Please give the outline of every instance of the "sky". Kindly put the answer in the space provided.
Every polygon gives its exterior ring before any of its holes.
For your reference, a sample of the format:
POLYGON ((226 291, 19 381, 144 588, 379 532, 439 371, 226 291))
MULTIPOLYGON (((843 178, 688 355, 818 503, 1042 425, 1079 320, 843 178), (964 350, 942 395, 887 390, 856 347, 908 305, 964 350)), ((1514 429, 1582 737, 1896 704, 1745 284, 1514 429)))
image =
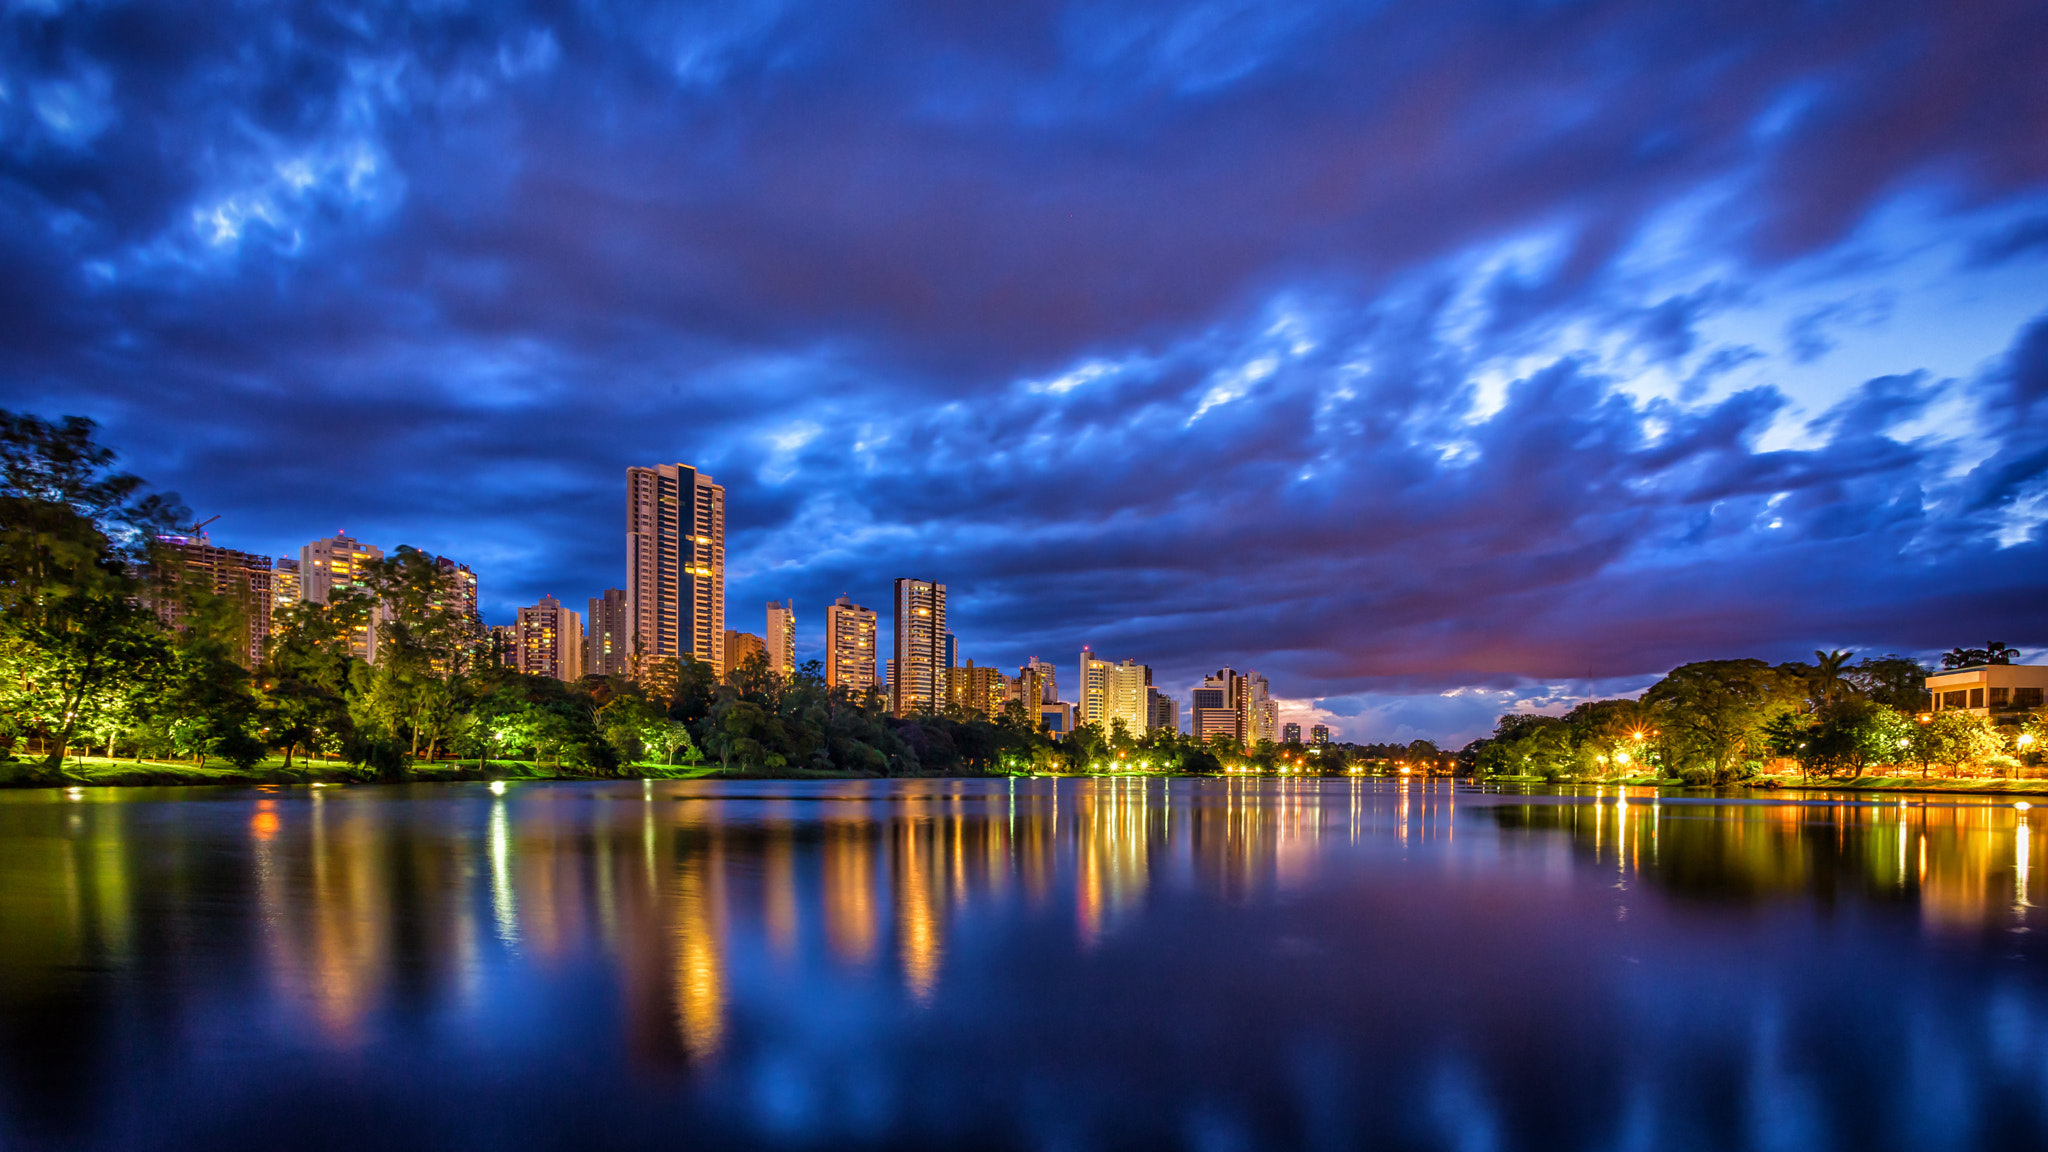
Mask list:
POLYGON ((840 594, 886 610, 894 576, 944 581, 962 656, 1011 668, 1035 654, 1070 670, 1080 647, 1147 663, 1177 693, 1221 665, 1263 672, 1293 718, 1360 740, 1470 740, 1502 713, 1636 691, 1692 659, 1808 659, 1817 647, 1920 654, 1999 639, 2041 659, 2048 626, 2048 6, 2027 2, 1683 3, 1032 3, 217 3, 13 1, 0 16, 0 407, 94 417, 129 469, 182 496, 219 544, 281 556, 332 532, 449 555, 476 568, 489 621, 549 593, 575 604, 622 582, 625 467, 693 463, 728 489, 729 626, 758 632, 768 598, 796 600, 800 652, 821 653, 824 604, 840 594))

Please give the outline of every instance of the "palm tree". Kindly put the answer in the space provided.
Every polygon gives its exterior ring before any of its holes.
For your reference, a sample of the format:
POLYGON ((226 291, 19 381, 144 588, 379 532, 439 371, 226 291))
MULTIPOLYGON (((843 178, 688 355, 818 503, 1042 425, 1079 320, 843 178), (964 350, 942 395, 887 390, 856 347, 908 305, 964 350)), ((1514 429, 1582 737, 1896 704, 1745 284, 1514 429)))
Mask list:
POLYGON ((1816 665, 1810 681, 1816 704, 1823 705, 1832 704, 1855 693, 1855 686, 1844 673, 1847 666, 1854 654, 1848 650, 1838 650, 1823 652, 1816 650, 1816 665))
POLYGON ((2010 665, 2020 656, 2020 652, 1998 641, 1991 641, 1985 651, 1986 663, 1998 665, 2010 665))

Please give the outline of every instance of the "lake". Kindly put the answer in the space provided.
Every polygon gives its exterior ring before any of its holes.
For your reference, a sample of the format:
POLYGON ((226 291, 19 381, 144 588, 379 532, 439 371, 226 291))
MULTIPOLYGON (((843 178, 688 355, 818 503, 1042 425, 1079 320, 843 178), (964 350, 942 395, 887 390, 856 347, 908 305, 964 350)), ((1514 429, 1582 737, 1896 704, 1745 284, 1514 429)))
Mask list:
POLYGON ((962 1148, 1931 1149, 2048 1147, 2048 952, 2032 897, 2044 884, 2039 812, 2003 800, 1814 794, 1725 799, 1639 789, 1508 795, 1423 781, 1110 779, 832 782, 616 782, 14 792, 0 796, 0 1149, 962 1148))

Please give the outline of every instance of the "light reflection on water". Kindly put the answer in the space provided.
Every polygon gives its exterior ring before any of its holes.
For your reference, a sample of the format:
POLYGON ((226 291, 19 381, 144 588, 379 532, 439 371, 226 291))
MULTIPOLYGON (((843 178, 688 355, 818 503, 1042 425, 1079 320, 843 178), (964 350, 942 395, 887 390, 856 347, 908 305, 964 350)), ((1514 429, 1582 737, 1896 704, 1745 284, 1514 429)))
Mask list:
POLYGON ((2036 815, 2000 802, 1856 795, 1713 799, 1618 788, 1508 796, 1417 781, 1100 780, 554 784, 12 794, 0 798, 0 1147, 653 1147, 726 1145, 996 1147, 2015 1147, 2041 1143, 2048 1123, 2048 1001, 2030 923, 2036 815))

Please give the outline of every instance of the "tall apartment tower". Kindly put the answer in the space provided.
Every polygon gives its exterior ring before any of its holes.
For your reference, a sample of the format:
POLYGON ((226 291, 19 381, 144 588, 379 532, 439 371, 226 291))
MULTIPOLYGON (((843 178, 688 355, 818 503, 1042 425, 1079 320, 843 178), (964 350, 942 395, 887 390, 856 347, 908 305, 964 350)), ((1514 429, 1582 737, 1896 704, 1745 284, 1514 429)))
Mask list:
POLYGON ((1313 744, 1322 745, 1330 743, 1330 730, 1326 725, 1316 724, 1310 728, 1310 739, 1313 744))
POLYGON ((1130 735, 1141 735, 1149 729, 1147 690, 1151 676, 1149 667, 1130 660, 1114 663, 1096 658, 1089 647, 1083 646, 1079 661, 1080 676, 1076 723, 1094 724, 1105 734, 1110 733, 1114 721, 1122 719, 1130 735))
POLYGON ((762 637, 727 629, 724 633, 724 665, 729 674, 741 670, 752 655, 759 654, 766 658, 768 651, 762 637))
POLYGON ((691 466, 678 464, 628 468, 627 573, 627 657, 643 662, 692 658, 710 664, 721 679, 724 673, 725 591, 725 490, 691 466))
POLYGON ((893 659, 889 685, 892 713, 902 717, 926 708, 942 709, 948 697, 947 664, 946 585, 912 578, 899 578, 894 581, 893 659))
POLYGON ((583 633, 580 615, 565 608, 554 596, 544 596, 536 606, 518 608, 513 640, 516 667, 527 674, 548 676, 573 683, 582 677, 583 633))
POLYGON ((300 563, 297 559, 279 558, 274 561, 271 583, 271 629, 274 634, 281 626, 279 610, 302 601, 300 563))
POLYGON ((470 620, 480 622, 477 578, 471 569, 444 556, 437 556, 432 560, 442 587, 449 589, 459 610, 470 620))
POLYGON ((771 669, 785 677, 793 675, 795 668, 795 642, 796 618, 792 601, 785 602, 767 601, 764 636, 771 669))
POLYGON ((1176 700, 1156 687, 1148 686, 1146 690, 1147 702, 1148 730, 1154 731, 1179 732, 1179 706, 1176 700))
MULTIPOLYGON (((329 604, 333 593, 354 588, 360 585, 366 563, 384 558, 382 550, 339 533, 334 537, 315 540, 301 548, 299 560, 301 596, 303 600, 324 605, 329 604)), ((378 628, 385 615, 381 604, 372 614, 372 619, 355 638, 355 656, 370 662, 375 662, 378 628)))
POLYGON ((1267 679, 1253 670, 1245 675, 1245 692, 1242 704, 1247 745, 1255 744, 1260 741, 1277 741, 1280 736, 1278 713, 1278 701, 1272 698, 1267 679))
POLYGON ((1296 722, 1289 722, 1282 726, 1282 743, 1299 745, 1302 741, 1302 732, 1300 724, 1296 722))
POLYGON ((1192 712, 1192 734, 1204 742, 1219 734, 1226 735, 1241 746, 1246 738, 1246 678, 1226 666, 1203 681, 1193 692, 1192 712))
POLYGON ((589 598, 585 629, 584 669, 586 674, 623 677, 628 675, 627 607, 626 592, 621 589, 607 589, 601 597, 589 598))
POLYGON ((238 661, 252 668, 262 660, 271 630, 271 617, 274 601, 272 558, 214 546, 204 534, 196 536, 165 536, 156 538, 156 548, 171 570, 157 574, 167 587, 153 598, 155 610, 166 626, 178 627, 183 615, 183 604, 175 594, 175 582, 189 580, 236 603, 245 619, 236 653, 238 661))
POLYGON ((949 695, 951 704, 968 712, 980 715, 992 720, 1000 719, 1005 703, 1007 678, 996 667, 976 667, 970 658, 964 666, 953 670, 949 676, 949 695))
POLYGON ((855 604, 842 595, 826 608, 826 675, 828 688, 845 687, 859 694, 877 687, 877 612, 855 604))
POLYGON ((1039 703, 1046 705, 1056 704, 1059 700, 1056 666, 1050 662, 1040 660, 1034 656, 1030 658, 1020 671, 1020 675, 1028 668, 1035 676, 1041 691, 1039 703))

